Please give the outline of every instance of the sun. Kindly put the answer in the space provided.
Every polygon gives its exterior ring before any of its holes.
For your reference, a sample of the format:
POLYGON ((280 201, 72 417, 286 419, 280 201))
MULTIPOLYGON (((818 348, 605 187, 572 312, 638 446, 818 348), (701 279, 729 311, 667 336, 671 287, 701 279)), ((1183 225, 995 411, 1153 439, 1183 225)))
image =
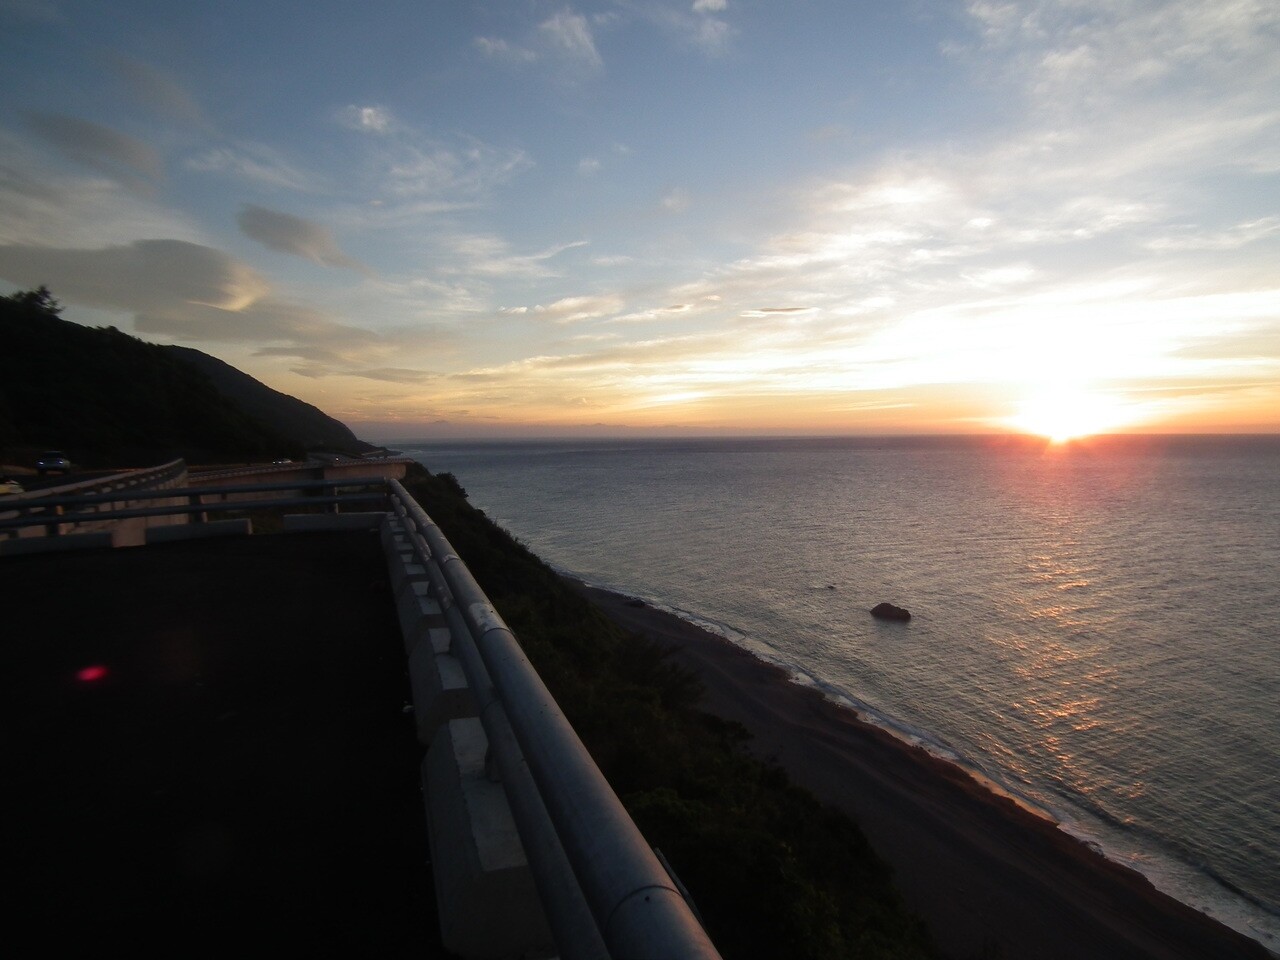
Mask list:
POLYGON ((1056 444, 1113 430, 1132 422, 1134 413, 1126 403, 1104 392, 1078 386, 1057 386, 1038 390, 1027 397, 1020 405, 1016 414, 1004 420, 1004 424, 1017 430, 1046 438, 1056 444))

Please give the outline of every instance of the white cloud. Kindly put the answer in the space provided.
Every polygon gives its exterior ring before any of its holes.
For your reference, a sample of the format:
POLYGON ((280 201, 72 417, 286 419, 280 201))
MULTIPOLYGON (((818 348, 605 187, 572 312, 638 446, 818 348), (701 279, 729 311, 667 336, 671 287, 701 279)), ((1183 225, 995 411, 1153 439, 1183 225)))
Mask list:
POLYGON ((1275 55, 1275 34, 1280 25, 1280 8, 1267 0, 1226 0, 1211 5, 1194 0, 1136 0, 1117 4, 1104 0, 1077 0, 1069 5, 1038 0, 999 3, 983 0, 969 4, 968 11, 981 30, 987 62, 997 64, 1033 96, 1039 108, 1057 113, 1086 107, 1096 110, 1174 91, 1182 102, 1214 102, 1228 87, 1264 103, 1269 81, 1280 77, 1280 66, 1275 55))
POLYGON ((602 165, 600 159, 593 157, 585 157, 579 161, 578 168, 578 174, 586 176, 590 176, 598 173, 602 165))
POLYGON ((963 279, 976 287, 986 289, 994 289, 1025 284, 1034 280, 1038 275, 1039 271, 1028 263, 1004 266, 984 267, 963 274, 963 279))
POLYGON ((375 105, 360 106, 356 105, 351 105, 341 110, 338 116, 339 122, 353 130, 383 134, 391 130, 395 124, 395 119, 390 110, 384 107, 375 105))
POLYGON ((605 317, 618 313, 625 307, 625 302, 621 297, 614 295, 595 295, 566 297, 547 305, 539 305, 532 308, 532 313, 558 324, 567 324, 605 317))
POLYGON ((301 192, 317 192, 327 188, 327 183, 321 176, 294 165, 273 148, 262 145, 242 143, 234 145, 211 147, 187 159, 183 165, 192 172, 225 174, 266 186, 275 187, 301 192))
POLYGON ((1146 243, 1147 248, 1156 251, 1224 251, 1235 250, 1276 235, 1280 233, 1280 216, 1269 216, 1233 225, 1225 230, 1211 231, 1197 231, 1190 227, 1175 229, 1164 235, 1152 239, 1146 243))
POLYGON ((400 198, 447 197, 456 200, 473 199, 506 182, 532 164, 528 155, 520 149, 502 149, 474 140, 453 144, 405 138, 377 158, 378 171, 374 174, 384 185, 385 191, 400 198))
POLYGON ((533 50, 512 44, 500 38, 478 37, 473 42, 477 49, 486 56, 493 59, 515 65, 531 63, 537 60, 537 55, 533 50))
POLYGON ((602 67, 602 61, 596 47, 589 23, 586 18, 565 8, 539 24, 539 33, 552 50, 568 60, 575 61, 593 68, 602 67))
POLYGON ((527 34, 522 42, 515 42, 502 38, 487 36, 475 37, 472 45, 487 58, 516 68, 536 63, 543 64, 557 71, 561 81, 576 82, 582 80, 586 74, 593 75, 602 68, 603 62, 596 45, 592 24, 605 27, 617 21, 616 16, 598 15, 592 20, 565 7, 539 23, 527 34))
POLYGON ((561 276, 561 272, 551 266, 550 261, 569 250, 586 246, 586 240, 559 244, 530 254, 512 253, 509 243, 499 236, 489 234, 443 235, 437 241, 439 252, 434 267, 440 273, 492 279, 544 279, 561 276))
POLYGON ((660 205, 662 209, 670 213, 677 214, 685 213, 691 205, 691 198, 687 190, 677 187, 669 190, 660 200, 660 205))
POLYGON ((695 0, 687 12, 662 4, 634 7, 634 11, 674 37, 682 44, 696 48, 709 55, 720 55, 726 51, 734 35, 734 31, 729 22, 717 15, 725 12, 729 6, 726 0, 695 0))

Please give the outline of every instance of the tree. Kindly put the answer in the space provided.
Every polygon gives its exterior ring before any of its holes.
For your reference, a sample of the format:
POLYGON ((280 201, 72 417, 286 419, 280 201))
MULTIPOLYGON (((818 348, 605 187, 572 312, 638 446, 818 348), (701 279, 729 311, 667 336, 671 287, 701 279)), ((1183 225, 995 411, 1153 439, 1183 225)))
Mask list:
POLYGON ((25 309, 36 311, 52 316, 60 315, 62 308, 46 286, 42 284, 37 289, 32 291, 18 292, 9 297, 4 298, 25 309))

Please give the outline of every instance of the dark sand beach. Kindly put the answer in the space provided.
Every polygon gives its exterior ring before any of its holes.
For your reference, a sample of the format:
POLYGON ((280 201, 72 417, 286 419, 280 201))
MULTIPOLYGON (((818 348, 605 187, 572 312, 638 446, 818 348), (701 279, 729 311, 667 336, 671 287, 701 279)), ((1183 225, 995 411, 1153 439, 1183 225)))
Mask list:
POLYGON ((1266 958, 1271 954, 1255 942, 1156 890, 1143 876, 1104 858, 1041 817, 988 790, 963 771, 897 739, 740 648, 677 617, 612 592, 575 584, 620 626, 673 649, 673 659, 693 669, 705 683, 705 709, 746 726, 753 736, 752 751, 784 767, 795 782, 856 818, 878 853, 892 866, 897 884, 910 907, 927 922, 937 943, 948 956, 962 958, 976 955, 1049 960, 1172 958, 1266 958))

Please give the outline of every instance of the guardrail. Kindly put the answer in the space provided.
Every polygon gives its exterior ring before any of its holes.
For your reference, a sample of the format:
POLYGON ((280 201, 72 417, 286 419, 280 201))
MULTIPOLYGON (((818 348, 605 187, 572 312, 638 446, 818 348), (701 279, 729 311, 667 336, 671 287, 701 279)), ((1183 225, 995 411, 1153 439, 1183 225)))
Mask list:
POLYGON ((199 523, 209 513, 258 509, 324 505, 336 507, 345 504, 374 501, 385 503, 387 498, 386 480, 379 478, 337 480, 303 480, 275 483, 204 487, 177 487, 160 490, 130 490, 126 498, 117 492, 82 495, 68 494, 7 500, 2 506, 9 508, 0 521, 0 535, 13 536, 26 527, 45 526, 47 536, 57 536, 64 532, 63 527, 83 523, 104 523, 129 519, 186 516, 199 523), (100 505, 124 502, 169 501, 165 506, 99 510, 100 505), (292 491, 315 491, 309 495, 262 498, 261 494, 282 493, 292 491), (362 487, 371 488, 363 492, 339 494, 335 491, 362 487))
POLYGON ((510 631, 440 529, 397 480, 389 482, 394 508, 410 528, 414 552, 431 580, 480 711, 480 718, 509 800, 557 946, 565 958, 662 958, 666 960, 710 960, 720 957, 674 881, 636 827, 510 631))
POLYGON ((193 471, 193 479, 203 485, 217 485, 240 478, 254 476, 262 477, 276 475, 306 475, 318 479, 344 479, 358 477, 376 476, 402 478, 411 464, 416 461, 406 457, 372 457, 368 458, 342 457, 336 459, 320 457, 301 461, 292 461, 280 463, 246 465, 193 471))
POLYGON ((58 528, 84 520, 101 521, 296 506, 332 505, 378 501, 406 526, 416 562, 422 566, 448 623, 454 649, 460 659, 560 956, 570 960, 719 960, 719 956, 672 875, 632 821, 511 632, 438 526, 396 479, 364 478, 341 480, 314 480, 130 492, 129 501, 168 500, 167 505, 95 512, 98 506, 123 499, 111 493, 30 498, 13 503, 24 515, 0 520, 0 534, 10 536, 23 527, 44 524, 58 528), (301 491, 309 495, 258 499, 263 493, 301 491), (366 488, 359 493, 338 493, 342 489, 366 488))
MULTIPOLYGON (((34 491, 7 496, 0 501, 0 539, 24 535, 23 530, 39 524, 21 522, 23 518, 33 515, 41 515, 48 536, 63 533, 60 516, 68 503, 86 504, 96 513, 107 513, 120 509, 115 505, 131 503, 142 498, 171 499, 172 493, 155 493, 185 486, 187 478, 187 466, 184 460, 178 459, 156 467, 127 471, 103 477, 62 484, 44 491, 34 491)), ((82 516, 76 521, 80 524, 89 524, 98 519, 82 516)))

